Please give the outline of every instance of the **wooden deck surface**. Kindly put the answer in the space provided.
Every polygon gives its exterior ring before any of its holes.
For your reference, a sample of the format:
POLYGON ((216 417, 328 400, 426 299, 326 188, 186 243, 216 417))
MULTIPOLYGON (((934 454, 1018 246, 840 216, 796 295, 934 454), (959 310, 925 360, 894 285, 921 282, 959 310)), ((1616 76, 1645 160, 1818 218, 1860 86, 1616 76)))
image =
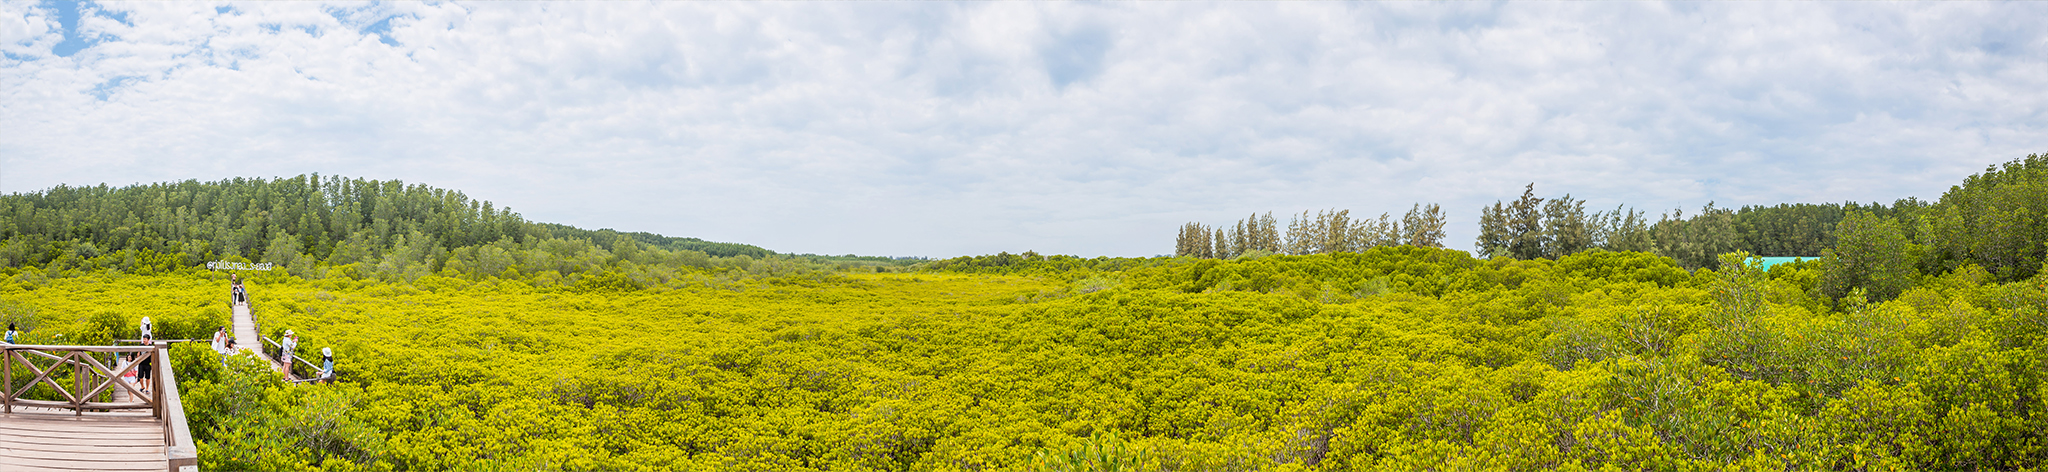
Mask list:
POLYGON ((270 365, 272 369, 285 375, 287 381, 297 380, 278 360, 267 355, 262 348, 265 344, 260 335, 260 331, 255 321, 251 307, 245 303, 233 303, 232 310, 233 333, 240 350, 250 352, 270 365))
POLYGON ((263 345, 253 315, 252 308, 247 304, 235 302, 232 306, 232 331, 238 347, 242 350, 254 352, 258 355, 267 359, 259 348, 263 345))
MULTIPOLYGON (((156 365, 160 392, 153 392, 169 406, 153 410, 89 408, 78 410, 41 406, 22 405, 32 400, 14 399, 9 409, 0 409, 0 472, 53 471, 128 471, 197 470, 197 452, 187 430, 173 373, 163 364, 156 365), (158 413, 174 420, 168 423, 157 417, 158 413)), ((87 390, 109 392, 112 402, 87 404, 119 407, 139 401, 127 387, 133 377, 123 375, 111 381, 117 384, 103 390, 98 383, 87 390)), ((249 349, 264 359, 248 305, 234 306, 234 328, 238 336, 246 334, 258 349, 249 349)), ((29 346, 20 351, 70 351, 73 357, 79 352, 113 352, 122 348, 59 346, 29 346)), ((100 375, 110 375, 97 358, 62 357, 79 369, 89 366, 100 375)), ((5 385, 0 388, 17 389, 22 385, 5 385)), ((10 353, 10 363, 19 359, 10 353)))
POLYGON ((165 470, 166 451, 164 426, 147 411, 125 412, 96 412, 78 417, 68 410, 17 407, 12 414, 0 413, 0 472, 100 470, 165 470))

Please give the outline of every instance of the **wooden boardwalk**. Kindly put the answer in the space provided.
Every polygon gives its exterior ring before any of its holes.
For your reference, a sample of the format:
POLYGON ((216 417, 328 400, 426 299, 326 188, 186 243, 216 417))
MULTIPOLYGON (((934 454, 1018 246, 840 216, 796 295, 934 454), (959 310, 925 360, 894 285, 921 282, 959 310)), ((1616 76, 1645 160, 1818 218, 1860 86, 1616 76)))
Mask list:
POLYGON ((238 346, 241 350, 253 352, 262 358, 268 359, 261 349, 253 349, 262 346, 260 332, 255 322, 251 306, 247 303, 232 303, 232 330, 238 346))
MULTIPOLYGON (((186 424, 175 373, 165 352, 166 345, 152 346, 121 346, 0 345, 0 416, 0 472, 105 470, 110 471, 197 471, 198 454, 186 424), (157 390, 140 395, 129 380, 140 363, 131 358, 139 355, 155 356, 152 365, 157 390), (132 357, 126 361, 116 359, 120 355, 132 357)), ((264 343, 249 303, 231 303, 233 330, 240 349, 251 352, 291 379, 290 371, 263 352, 264 343)))
POLYGON ((162 346, 98 346, 0 345, 0 472, 28 471, 127 470, 197 470, 197 452, 186 424, 175 375, 162 346), (155 389, 143 395, 127 378, 141 362, 113 359, 117 355, 154 357, 151 370, 157 379, 155 389))
POLYGON ((232 303, 232 331, 239 350, 251 353, 266 363, 274 370, 283 375, 288 382, 299 381, 288 368, 277 359, 269 355, 261 347, 271 340, 260 337, 260 329, 254 316, 252 307, 247 303, 232 303))

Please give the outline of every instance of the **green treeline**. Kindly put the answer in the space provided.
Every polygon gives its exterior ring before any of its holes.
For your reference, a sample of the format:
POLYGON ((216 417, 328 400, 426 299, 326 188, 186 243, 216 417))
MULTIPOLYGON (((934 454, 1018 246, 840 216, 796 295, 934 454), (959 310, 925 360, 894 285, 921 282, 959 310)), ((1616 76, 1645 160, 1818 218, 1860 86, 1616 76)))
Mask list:
MULTIPOLYGON (((2040 270, 2048 238, 2048 156, 2036 154, 1985 169, 1931 203, 1908 197, 1891 203, 1785 204, 1727 209, 1710 202, 1693 215, 1676 208, 1652 222, 1645 213, 1622 205, 1607 211, 1586 211, 1585 201, 1568 195, 1552 198, 1537 197, 1532 182, 1518 199, 1482 207, 1474 254, 1482 258, 1555 259, 1584 251, 1647 252, 1670 258, 1686 269, 1719 268, 1719 254, 1744 252, 1760 256, 1802 256, 1830 259, 1832 268, 1820 291, 1836 301, 1861 289, 1874 300, 1885 300, 1900 293, 1913 275, 1936 275, 1970 263, 1984 268, 2005 281, 2024 279, 2040 270)), ((1348 210, 1296 214, 1283 235, 1271 214, 1255 215, 1226 228, 1186 223, 1177 236, 1175 256, 1228 259, 1248 255, 1356 252, 1374 247, 1404 245, 1441 248, 1443 217, 1435 205, 1418 205, 1398 222, 1384 213, 1377 219, 1351 220, 1348 210)))
POLYGON ((1711 255, 1737 251, 1786 256, 1825 256, 1834 275, 1828 292, 1838 298, 1868 279, 1875 299, 1888 299, 1910 285, 1911 277, 1939 275, 1971 264, 1982 268, 2001 281, 2025 280, 2042 270, 2048 247, 2048 155, 2035 154, 1987 168, 1944 193, 1938 201, 1929 203, 1910 198, 1889 205, 1783 205, 1767 208, 1745 208, 1739 212, 1715 209, 1711 203, 1699 214, 1683 220, 1675 212, 1649 229, 1655 253, 1675 258, 1684 267, 1714 267, 1711 255))
POLYGON ((1531 183, 1521 197, 1511 202, 1498 202, 1482 209, 1475 253, 1482 257, 1510 257, 1518 259, 1555 258, 1590 249, 1650 252, 1673 259, 1686 268, 1717 267, 1717 255, 1739 250, 1766 257, 1818 256, 1835 245, 1835 227, 1850 215, 1863 211, 1884 219, 1909 221, 1930 205, 1913 198, 1902 199, 1889 206, 1877 203, 1780 204, 1773 206, 1748 206, 1738 209, 1719 208, 1712 202, 1690 216, 1678 208, 1651 222, 1644 213, 1621 205, 1610 211, 1585 212, 1584 202, 1569 195, 1548 199, 1536 197, 1531 183))
MULTIPOLYGON (((1912 218, 1931 205, 1910 197, 1890 204, 1850 202, 1721 208, 1711 203, 1692 215, 1676 208, 1653 221, 1647 213, 1623 206, 1604 211, 1586 211, 1585 201, 1568 195, 1554 198, 1538 198, 1531 183, 1520 198, 1482 208, 1474 254, 1484 258, 1553 259, 1589 249, 1650 252, 1674 259, 1686 268, 1715 267, 1718 255, 1739 250, 1766 257, 1819 256, 1834 245, 1834 228, 1852 213, 1865 212, 1887 219, 1912 218)), ((1362 251, 1373 247, 1408 245, 1442 248, 1444 217, 1437 205, 1418 205, 1398 220, 1386 213, 1374 218, 1352 219, 1348 210, 1327 210, 1293 215, 1284 231, 1271 213, 1255 214, 1228 227, 1189 223, 1182 226, 1176 238, 1174 255, 1201 258, 1231 258, 1251 254, 1286 254, 1295 255, 1362 251)))
POLYGON ((1278 227, 1277 221, 1270 212, 1263 215, 1255 214, 1228 227, 1211 227, 1198 223, 1188 223, 1182 227, 1176 241, 1175 256, 1203 258, 1232 258, 1250 255, 1283 254, 1297 255, 1363 251, 1375 247, 1409 245, 1421 247, 1442 247, 1445 216, 1437 204, 1416 204, 1399 221, 1384 213, 1377 218, 1352 219, 1349 210, 1320 210, 1311 215, 1308 211, 1292 216, 1284 235, 1278 227))
POLYGON ((534 276, 550 271, 556 279, 606 271, 673 272, 681 267, 749 267, 754 261, 779 258, 810 265, 904 266, 918 260, 820 256, 784 257, 757 246, 609 230, 588 230, 557 224, 529 222, 509 209, 450 190, 392 181, 324 177, 316 174, 274 179, 230 179, 125 186, 56 187, 43 191, 0 196, 0 267, 53 271, 110 269, 147 274, 179 270, 213 260, 274 263, 301 277, 318 278, 333 271, 402 280, 446 272, 460 276, 534 276))

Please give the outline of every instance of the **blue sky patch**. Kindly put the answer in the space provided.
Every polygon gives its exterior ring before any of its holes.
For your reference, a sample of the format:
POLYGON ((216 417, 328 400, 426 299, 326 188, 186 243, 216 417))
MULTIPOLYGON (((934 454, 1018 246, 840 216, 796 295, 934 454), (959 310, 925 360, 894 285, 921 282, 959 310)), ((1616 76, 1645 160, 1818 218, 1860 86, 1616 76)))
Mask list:
POLYGON ((398 16, 387 16, 379 20, 368 25, 361 30, 362 33, 368 35, 375 35, 381 43, 391 46, 399 46, 400 44, 396 39, 391 36, 391 21, 398 16))
POLYGON ((83 50, 110 39, 115 39, 103 34, 86 31, 80 23, 89 16, 110 19, 132 26, 126 12, 108 12, 92 2, 73 0, 50 0, 42 3, 41 7, 55 14, 60 24, 64 39, 52 47, 52 53, 60 57, 69 57, 83 50))
POLYGON ((130 84, 141 80, 141 77, 131 76, 121 76, 110 79, 95 86, 88 92, 100 101, 107 101, 111 95, 130 84))
POLYGON ((51 10, 56 14, 64 34, 64 40, 55 45, 52 50, 53 54, 62 57, 68 57, 96 43, 83 36, 79 29, 80 16, 85 2, 70 0, 52 0, 44 2, 44 7, 51 10))

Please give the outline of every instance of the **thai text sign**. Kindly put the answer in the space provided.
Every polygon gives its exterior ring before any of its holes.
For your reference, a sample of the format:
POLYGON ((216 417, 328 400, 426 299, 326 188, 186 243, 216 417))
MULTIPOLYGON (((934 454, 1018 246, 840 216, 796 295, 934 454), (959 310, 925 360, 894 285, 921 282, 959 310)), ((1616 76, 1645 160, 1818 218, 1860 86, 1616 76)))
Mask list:
POLYGON ((223 261, 210 261, 205 264, 208 270, 253 270, 266 271, 270 270, 274 267, 274 263, 250 263, 223 261))

